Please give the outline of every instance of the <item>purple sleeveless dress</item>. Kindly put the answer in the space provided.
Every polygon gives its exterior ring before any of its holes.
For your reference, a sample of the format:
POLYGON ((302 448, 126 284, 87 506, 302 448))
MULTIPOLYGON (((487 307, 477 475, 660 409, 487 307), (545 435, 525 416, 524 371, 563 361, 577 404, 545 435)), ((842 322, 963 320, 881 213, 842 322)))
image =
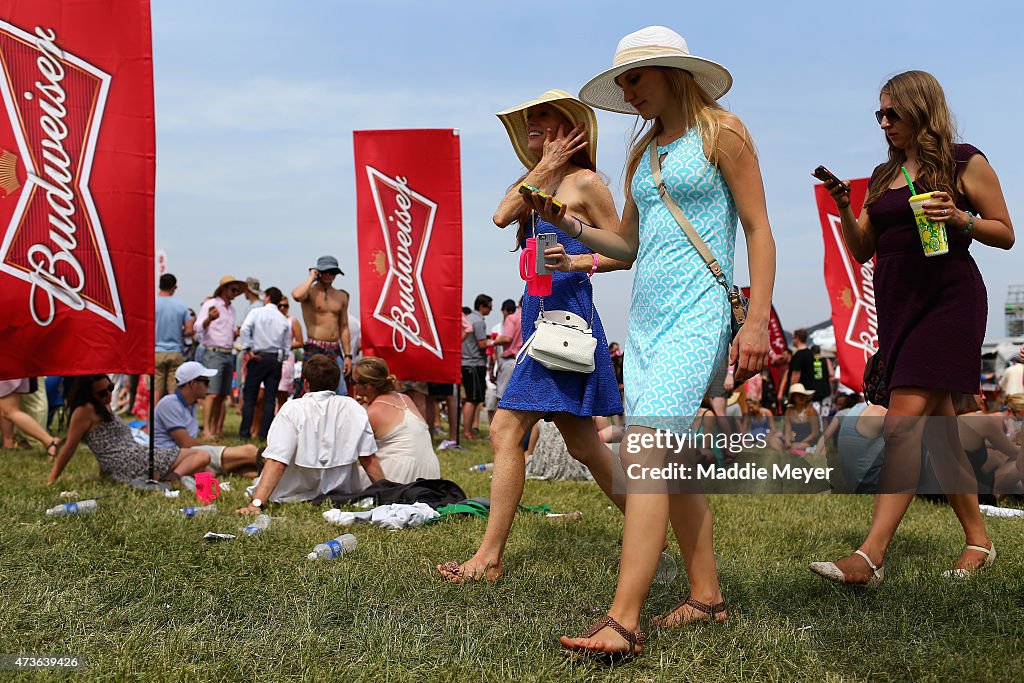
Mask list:
MULTIPOLYGON (((948 228, 949 254, 926 258, 921 246, 909 202, 910 190, 904 187, 885 191, 867 210, 877 241, 874 281, 878 318, 879 351, 886 362, 886 380, 888 388, 915 387, 977 393, 980 387, 981 351, 987 321, 987 293, 981 274, 968 249, 973 239, 954 228, 948 228)), ((954 145, 957 180, 972 156, 981 152, 970 144, 954 145)), ((955 198, 959 210, 978 212, 963 195, 955 198)), ((918 194, 934 189, 915 185, 918 194)))

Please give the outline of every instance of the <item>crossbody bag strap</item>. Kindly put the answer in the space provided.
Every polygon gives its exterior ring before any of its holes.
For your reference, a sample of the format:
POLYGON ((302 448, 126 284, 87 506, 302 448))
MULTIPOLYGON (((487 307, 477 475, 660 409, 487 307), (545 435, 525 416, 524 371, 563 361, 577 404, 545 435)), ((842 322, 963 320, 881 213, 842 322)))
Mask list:
POLYGON ((649 149, 651 170, 661 198, 675 220, 706 263, 708 268, 715 279, 726 291, 730 293, 730 286, 718 262, 692 225, 684 213, 667 190, 663 180, 660 159, 657 153, 657 135, 651 141, 649 149))

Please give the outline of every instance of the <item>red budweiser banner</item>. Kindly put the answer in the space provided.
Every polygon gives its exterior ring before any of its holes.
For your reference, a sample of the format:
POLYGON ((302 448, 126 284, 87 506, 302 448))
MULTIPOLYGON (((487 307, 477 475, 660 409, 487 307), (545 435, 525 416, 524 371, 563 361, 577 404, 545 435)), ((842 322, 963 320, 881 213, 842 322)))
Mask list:
MULTIPOLYGON (((843 240, 841 223, 835 203, 822 184, 814 187, 824 237, 824 273, 832 309, 832 319, 836 343, 836 353, 841 371, 841 383, 857 391, 862 391, 862 379, 866 360, 877 351, 877 315, 875 303, 873 279, 875 260, 860 265, 849 253, 843 240)), ((857 214, 862 206, 867 190, 867 178, 849 181, 851 188, 851 202, 857 214)))
POLYGON ((394 374, 402 380, 459 383, 461 368, 462 237, 460 147, 456 130, 433 130, 354 131, 356 175, 361 329, 363 353, 385 358, 394 374))
POLYGON ((0 87, 4 108, 0 121, 0 300, 1 378, 105 372, 151 373, 154 361, 153 212, 155 177, 155 139, 149 2, 140 0, 32 0, 0 0, 0 87))

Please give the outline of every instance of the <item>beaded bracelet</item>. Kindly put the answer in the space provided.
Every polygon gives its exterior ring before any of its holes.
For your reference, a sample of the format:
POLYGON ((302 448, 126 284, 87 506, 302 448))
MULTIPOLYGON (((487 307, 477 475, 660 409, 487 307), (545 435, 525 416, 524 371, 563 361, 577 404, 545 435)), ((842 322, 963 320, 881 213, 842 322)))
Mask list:
POLYGON ((973 212, 967 211, 969 218, 968 224, 965 228, 961 229, 961 234, 968 235, 973 229, 976 216, 973 212))

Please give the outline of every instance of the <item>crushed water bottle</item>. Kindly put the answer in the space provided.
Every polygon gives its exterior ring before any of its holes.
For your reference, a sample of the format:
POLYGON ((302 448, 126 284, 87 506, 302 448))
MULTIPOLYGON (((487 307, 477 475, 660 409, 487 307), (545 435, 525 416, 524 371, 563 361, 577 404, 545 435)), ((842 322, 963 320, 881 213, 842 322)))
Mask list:
POLYGON ((355 536, 351 534, 345 534, 335 539, 319 544, 313 548, 313 552, 308 554, 307 559, 311 560, 324 559, 334 559, 343 555, 356 549, 357 545, 357 540, 355 536))
POLYGON ((95 499, 86 500, 59 505, 47 510, 45 514, 48 516, 68 516, 82 514, 90 514, 96 511, 97 503, 95 499))
POLYGON ((470 467, 469 470, 471 472, 478 472, 491 471, 494 467, 494 463, 482 463, 470 467))
POLYGON ((202 506, 192 506, 178 509, 176 513, 189 518, 217 512, 217 507, 214 503, 210 505, 202 506))
POLYGON ((656 574, 654 578, 654 583, 660 585, 666 585, 672 583, 678 575, 678 565, 674 556, 667 551, 663 551, 660 556, 656 574))
POLYGON ((254 536, 264 531, 268 528, 270 521, 269 515, 265 514, 259 514, 252 523, 242 528, 243 533, 249 536, 254 536))

